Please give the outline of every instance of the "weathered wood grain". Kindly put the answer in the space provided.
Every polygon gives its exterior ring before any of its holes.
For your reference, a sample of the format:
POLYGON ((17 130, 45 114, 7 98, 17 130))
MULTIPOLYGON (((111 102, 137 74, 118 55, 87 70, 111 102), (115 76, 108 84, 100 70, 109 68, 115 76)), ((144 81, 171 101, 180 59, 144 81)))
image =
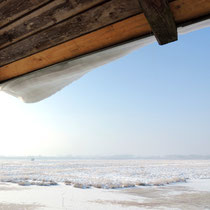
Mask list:
MULTIPOLYGON (((140 14, 108 26, 93 32, 85 35, 51 48, 30 56, 12 63, 4 66, 0 68, 0 81, 2 82, 16 77, 45 67, 59 62, 73 58, 79 56, 117 44, 130 40, 134 38, 140 37, 144 35, 151 34, 151 29, 149 24, 144 15, 145 14, 140 14)), ((201 0, 197 1, 191 0, 177 0, 170 3, 170 7, 173 13, 176 23, 181 25, 191 20, 205 16, 209 14, 210 8, 210 0, 201 0)))
POLYGON ((0 2, 0 28, 5 25, 12 21, 13 21, 18 18, 35 9, 47 3, 53 1, 51 0, 3 0, 1 1, 0 2))
POLYGON ((5 66, 0 68, 0 81, 8 80, 8 79, 27 73, 59 62, 92 52, 107 47, 132 39, 151 32, 151 29, 144 15, 141 14, 116 23, 93 32, 69 41, 33 55, 17 61, 5 66))
POLYGON ((82 12, 95 6, 100 3, 107 1, 108 0, 68 0, 70 1, 62 0, 56 0, 40 8, 18 20, 8 25, 0 30, 0 49, 1 49, 24 38, 29 36, 37 32, 45 29, 64 20, 82 12))
POLYGON ((210 0, 176 0, 170 4, 170 7, 173 13, 174 19, 175 17, 176 24, 179 24, 183 22, 187 22, 187 21, 201 17, 210 14, 210 0))
POLYGON ((145 15, 148 21, 157 40, 160 45, 166 44, 170 42, 176 41, 178 38, 177 29, 175 21, 172 13, 169 6, 168 0, 139 0, 140 4, 145 15))
POLYGON ((75 38, 103 27, 134 15, 138 14, 140 10, 140 6, 138 0, 112 0, 91 9, 85 12, 75 16, 51 27, 45 30, 35 34, 31 36, 5 48, 0 51, 0 66, 13 62, 24 57, 28 56, 64 42, 75 38))

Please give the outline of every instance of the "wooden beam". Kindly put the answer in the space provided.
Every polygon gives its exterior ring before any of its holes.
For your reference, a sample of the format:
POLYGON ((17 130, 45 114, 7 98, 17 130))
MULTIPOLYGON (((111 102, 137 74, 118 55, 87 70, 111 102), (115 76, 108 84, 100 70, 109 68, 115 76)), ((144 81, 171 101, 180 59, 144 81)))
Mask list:
POLYGON ((87 0, 83 1, 73 0, 69 1, 63 0, 56 0, 40 8, 18 20, 8 25, 0 30, 0 49, 4 48, 7 46, 31 35, 47 28, 64 20, 93 7, 97 5, 106 1, 107 0, 87 0))
POLYGON ((53 0, 2 0, 4 1, 0 1, 0 28, 7 24, 28 13, 43 5, 52 1, 53 0))
POLYGON ((178 38, 177 29, 175 21, 173 15, 169 6, 168 0, 139 0, 140 4, 145 15, 148 21, 157 40, 160 45, 163 45, 177 40, 178 38))
POLYGON ((112 0, 91 9, 83 13, 77 15, 42 31, 0 50, 0 66, 2 66, 15 61, 22 58, 33 54, 62 43, 80 36, 106 26, 135 15, 139 13, 140 7, 138 0, 112 0))
POLYGON ((52 64, 56 63, 82 55, 107 47, 111 46, 118 43, 140 36, 146 34, 151 31, 150 27, 144 15, 140 15, 133 17, 106 27, 88 34, 64 43, 33 55, 26 58, 22 59, 0 68, 0 81, 6 80, 29 72, 48 66, 52 64))
MULTIPOLYGON (((80 56, 98 50, 136 38, 141 36, 146 35, 151 33, 151 29, 146 18, 143 13, 135 16, 116 23, 80 37, 43 51, 20 60, 4 66, 0 68, 0 81, 4 81, 45 67, 50 65, 80 56)), ((197 1, 191 0, 177 0, 170 3, 170 7, 172 11, 177 24, 179 25, 195 18, 198 18, 209 14, 210 8, 210 0, 201 0, 197 1)))
POLYGON ((172 12, 175 19, 176 24, 178 25, 184 22, 190 21, 190 20, 198 18, 210 14, 210 0, 175 0, 174 2, 170 3, 170 7, 172 12))

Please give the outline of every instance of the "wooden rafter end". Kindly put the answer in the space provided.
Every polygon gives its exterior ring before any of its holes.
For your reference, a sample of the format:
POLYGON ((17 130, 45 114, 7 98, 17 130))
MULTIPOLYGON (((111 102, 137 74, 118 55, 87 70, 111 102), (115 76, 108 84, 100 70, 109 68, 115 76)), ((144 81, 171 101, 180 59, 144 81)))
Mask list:
POLYGON ((140 4, 145 15, 148 21, 157 40, 160 45, 163 45, 177 40, 178 36, 176 24, 172 13, 169 5, 168 0, 139 0, 140 4))

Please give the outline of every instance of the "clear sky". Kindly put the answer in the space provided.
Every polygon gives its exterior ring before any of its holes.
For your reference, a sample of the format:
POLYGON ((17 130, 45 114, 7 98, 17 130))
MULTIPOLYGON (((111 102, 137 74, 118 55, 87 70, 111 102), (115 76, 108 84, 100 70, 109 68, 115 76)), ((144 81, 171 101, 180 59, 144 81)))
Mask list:
POLYGON ((210 155, 210 28, 179 36, 179 41, 161 47, 156 43, 140 49, 116 61, 96 69, 48 99, 34 104, 25 104, 17 99, 4 93, 0 92, 0 133, 0 155, 103 155, 119 155, 123 154, 140 155, 197 154, 210 155))

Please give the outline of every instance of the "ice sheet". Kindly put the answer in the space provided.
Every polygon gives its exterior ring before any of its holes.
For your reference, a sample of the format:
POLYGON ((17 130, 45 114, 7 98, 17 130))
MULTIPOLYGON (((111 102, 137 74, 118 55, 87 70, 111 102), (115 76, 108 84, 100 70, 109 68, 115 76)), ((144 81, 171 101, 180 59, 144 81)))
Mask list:
POLYGON ((16 181, 18 184, 5 182, 0 183, 0 209, 15 210, 65 210, 69 209, 78 210, 118 210, 157 209, 184 209, 189 210, 206 209, 210 209, 210 179, 206 179, 210 174, 210 160, 41 160, 37 161, 23 160, 2 160, 0 163, 0 174, 9 181, 16 181), (143 181, 150 183, 160 179, 167 180, 177 176, 189 178, 186 183, 174 183, 158 186, 140 186, 112 189, 104 189, 93 187, 87 189, 83 189, 67 185, 63 181, 67 179, 72 181, 78 182, 83 186, 90 183, 96 183, 100 184, 107 180, 113 184, 123 181, 130 183, 135 183, 135 181, 143 181), (45 182, 53 179, 58 181, 58 185, 52 186, 37 186, 35 185, 19 186, 18 181, 29 182, 31 178, 45 179, 45 182))

